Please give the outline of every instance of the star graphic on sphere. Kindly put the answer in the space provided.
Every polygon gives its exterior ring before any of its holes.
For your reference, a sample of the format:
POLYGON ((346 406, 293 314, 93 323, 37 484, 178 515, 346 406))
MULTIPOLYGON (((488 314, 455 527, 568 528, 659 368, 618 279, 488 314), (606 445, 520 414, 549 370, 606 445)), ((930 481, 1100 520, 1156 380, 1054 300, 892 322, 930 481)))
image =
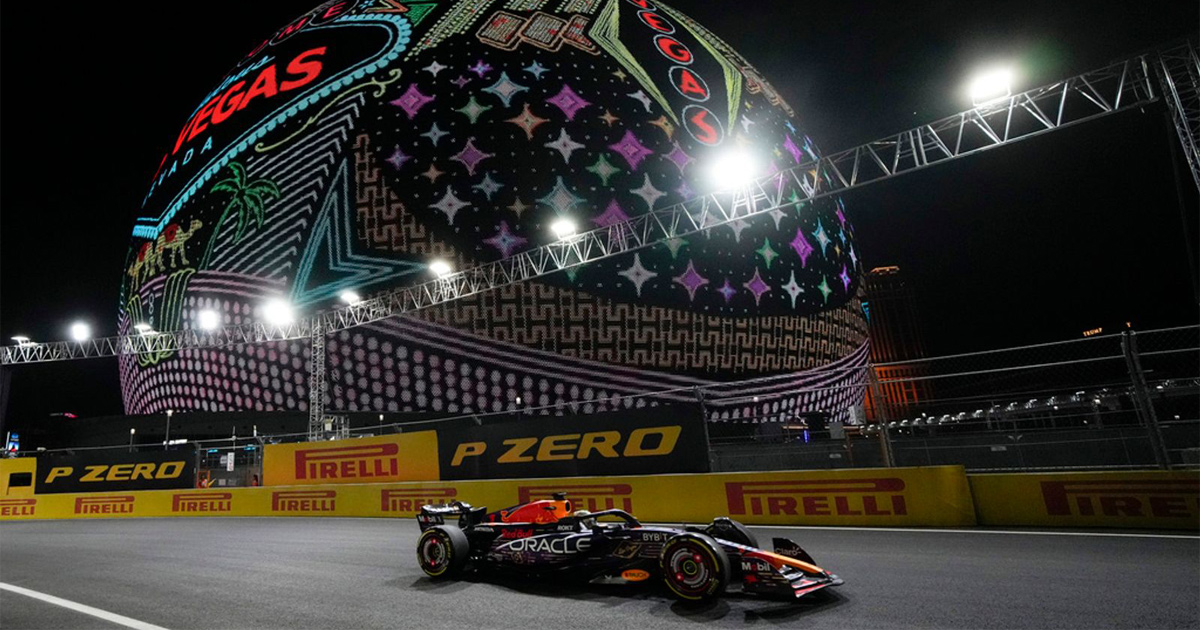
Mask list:
POLYGON ((787 135, 784 144, 784 149, 788 151, 793 157, 795 162, 798 163, 802 162, 803 154, 801 150, 794 142, 791 136, 787 135))
POLYGON ((627 74, 620 69, 618 69, 611 74, 616 77, 621 81, 625 81, 627 74))
POLYGON ((451 82, 461 89, 470 82, 470 78, 463 76, 465 75, 461 75, 453 80, 451 82))
POLYGON ((491 173, 486 173, 484 178, 480 183, 473 186, 472 188, 479 190, 485 194, 486 197, 490 202, 493 194, 503 187, 491 177, 491 173))
POLYGON ((558 176, 555 187, 545 196, 538 199, 538 201, 549 206, 554 209, 555 213, 560 216, 565 214, 574 206, 584 200, 575 195, 568 190, 565 184, 562 176, 558 176))
POLYGON ((755 252, 764 259, 767 269, 769 270, 774 259, 776 259, 779 255, 771 246, 769 239, 764 238, 764 244, 755 252))
POLYGON ((801 266, 806 268, 807 260, 814 250, 814 249, 804 236, 802 229, 798 229, 795 237, 790 244, 799 256, 801 260, 801 266))
POLYGON ((837 206, 836 215, 842 227, 845 228, 846 226, 846 218, 844 212, 845 208, 844 203, 841 198, 837 198, 837 206))
POLYGON ((684 273, 677 277, 673 278, 673 281, 683 286, 689 292, 689 301, 694 301, 695 294, 698 289, 704 285, 709 284, 709 281, 699 274, 694 268, 693 261, 689 260, 687 268, 684 273))
POLYGON ((655 188, 650 181, 649 174, 644 174, 644 182, 641 187, 630 191, 643 199, 647 204, 648 209, 652 210, 656 201, 666 194, 655 188))
POLYGON ((444 136, 449 135, 449 132, 443 131, 439 129, 437 124, 434 122, 429 131, 419 135, 429 138, 433 145, 437 146, 439 140, 444 136))
POLYGON ((676 166, 683 175, 685 168, 695 160, 683 150, 677 142, 675 141, 672 152, 665 154, 666 159, 676 166))
POLYGON ((472 95, 467 105, 454 111, 461 113, 466 116, 472 124, 475 124, 481 115, 493 107, 480 105, 476 100, 475 95, 472 95))
POLYGON ((689 200, 695 198, 695 192, 684 180, 676 190, 680 197, 685 200, 689 200))
POLYGON ((726 279, 722 287, 718 288, 717 292, 721 294, 727 304, 731 301, 738 291, 738 290, 731 285, 728 279, 726 279))
POLYGON ((775 224, 776 230, 780 230, 780 223, 782 219, 786 217, 786 214, 782 208, 777 207, 768 212, 768 215, 771 216, 775 224))
POLYGON ((510 80, 507 76, 506 72, 502 72, 500 79, 494 84, 482 90, 482 91, 494 94, 502 101, 505 107, 510 106, 511 99, 516 94, 529 89, 510 80))
POLYGON ((751 125, 756 124, 747 116, 743 115, 740 122, 743 128, 744 133, 748 133, 751 125))
POLYGON ((783 288, 789 295, 791 299, 792 308, 795 308, 796 304, 796 300, 799 295, 804 292, 803 288, 797 283, 794 274, 792 270, 790 280, 783 288))
POLYGON ((487 73, 491 71, 492 67, 481 59, 472 66, 468 67, 468 70, 481 78, 485 77, 487 73))
POLYGON ((736 243, 740 243, 740 237, 743 230, 750 226, 749 222, 743 219, 738 219, 727 224, 734 234, 736 243))
POLYGON ((394 151, 391 156, 386 159, 385 161, 392 165, 393 168, 398 171, 402 167, 404 163, 411 159, 411 157, 403 153, 397 144, 394 151))
POLYGON ((462 163, 467 168, 469 175, 474 175, 475 169, 480 162, 488 158, 493 157, 493 154, 489 154, 482 151, 475 147, 473 143, 474 137, 468 139, 462 150, 457 154, 451 158, 462 163))
POLYGON ((793 133, 797 133, 797 132, 793 124, 790 120, 789 120, 785 122, 785 126, 793 133))
POLYGON ((519 219, 525 210, 529 209, 531 207, 524 203, 518 198, 506 208, 514 212, 519 219))
POLYGON ((449 224, 453 225, 456 213, 462 208, 470 205, 469 203, 461 200, 456 197, 451 187, 447 186, 446 192, 439 202, 430 206, 431 207, 438 210, 447 216, 449 224))
POLYGON ((528 66, 524 67, 523 70, 534 75, 536 79, 540 80, 540 78, 543 73, 549 71, 536 60, 528 66))
POLYGON ((672 259, 676 259, 679 252, 684 246, 689 245, 685 238, 675 237, 663 241, 671 253, 672 259))
POLYGON ((762 296, 771 290, 770 286, 762 279, 756 267, 753 278, 742 285, 754 295, 756 306, 759 305, 762 296))
POLYGON ((653 154, 653 152, 646 148, 636 137, 631 131, 627 130, 621 140, 607 147, 626 159, 629 165, 631 170, 636 170, 646 156, 653 154))
POLYGON ((499 230, 496 235, 484 240, 484 242, 495 247, 500 251, 502 258, 506 258, 510 257, 515 249, 527 243, 527 239, 516 235, 511 232, 507 222, 502 220, 500 224, 499 230))
POLYGON ((818 222, 817 230, 812 233, 814 237, 820 245, 822 254, 824 257, 828 245, 831 241, 824 230, 819 219, 818 222))
POLYGON ((635 260, 633 265, 627 269, 617 273, 630 280, 635 286, 638 297, 640 297, 644 283, 658 275, 658 274, 650 271, 643 267, 640 261, 639 254, 635 253, 635 260))
POLYGON ((601 153, 594 164, 584 169, 595 174, 602 180, 602 184, 607 186, 609 178, 615 174, 621 172, 621 169, 609 163, 603 153, 601 153))
POLYGON ((542 146, 558 151, 563 158, 565 163, 569 163, 569 159, 573 152, 584 147, 584 145, 573 141, 570 137, 565 128, 560 130, 560 135, 558 139, 542 146))
POLYGON ((822 283, 817 287, 821 292, 824 299, 824 303, 827 304, 829 295, 833 292, 828 285, 827 278, 822 277, 822 283))
POLYGON ((849 255, 851 262, 853 268, 857 268, 857 256, 852 246, 849 251, 849 255))
POLYGON ((843 264, 843 268, 839 277, 842 281, 844 286, 844 291, 848 292, 852 281, 848 273, 847 267, 843 264))
POLYGON ((406 91, 398 98, 391 101, 389 103, 400 108, 406 113, 410 120, 415 117, 419 110, 431 101, 435 100, 434 97, 422 94, 414 83, 410 85, 406 91))
POLYGON ((644 107, 646 112, 651 112, 651 99, 641 90, 636 91, 636 92, 628 94, 629 97, 640 102, 644 107))
POLYGON ((666 135, 668 139, 673 138, 674 129, 675 129, 674 125, 669 121, 665 115, 661 115, 656 119, 648 122, 649 124, 660 128, 666 135))
POLYGON ((579 110, 591 104, 581 97, 568 85, 564 84, 561 90, 554 96, 546 99, 547 102, 559 108, 566 116, 569 121, 573 121, 576 114, 579 110))
POLYGON ((609 203, 604 213, 590 220, 598 227, 606 227, 613 224, 625 222, 629 220, 628 216, 620 207, 615 199, 609 203))
POLYGON ((420 175, 427 178, 430 180, 431 183, 435 183, 437 178, 444 174, 444 171, 438 170, 435 164, 431 164, 427 170, 420 175))
POLYGON ((535 129, 542 124, 548 121, 548 119, 538 117, 531 112, 529 104, 525 103, 521 114, 505 121, 518 126, 527 134, 527 138, 531 140, 535 129))
POLYGON ((608 110, 606 109, 604 114, 598 117, 602 120, 611 128, 614 123, 621 119, 614 115, 608 110))
POLYGON ((439 72, 444 69, 449 67, 439 63, 435 60, 429 65, 421 69, 427 72, 436 77, 439 72))

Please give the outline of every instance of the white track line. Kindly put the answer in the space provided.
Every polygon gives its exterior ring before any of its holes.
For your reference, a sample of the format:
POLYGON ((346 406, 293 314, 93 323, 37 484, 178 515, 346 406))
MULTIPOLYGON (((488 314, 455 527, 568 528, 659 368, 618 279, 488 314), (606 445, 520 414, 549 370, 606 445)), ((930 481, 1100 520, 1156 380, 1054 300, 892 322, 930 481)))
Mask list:
POLYGON ((167 630, 162 627, 67 600, 14 585, 0 582, 0 590, 7 591, 33 598, 120 625, 137 630, 167 630))
MULTIPOLYGON (((1200 536, 1189 535, 1139 533, 1043 531, 1028 531, 969 529, 903 528, 833 526, 758 525, 757 525, 747 525, 747 527, 758 529, 821 530, 838 531, 935 533, 982 534, 1048 536, 1118 537, 1145 538, 1183 539, 1200 541, 1200 536)), ((678 523, 645 523, 649 525, 658 525, 672 527, 678 526, 678 523)), ((687 523, 693 525, 698 523, 687 523)))
POLYGON ((1025 531, 974 529, 944 529, 910 528, 858 527, 762 525, 749 525, 749 527, 764 529, 829 530, 908 532, 952 533, 1044 536, 1118 537, 1179 539, 1200 540, 1200 536, 1187 535, 1137 533, 1075 532, 1025 531))

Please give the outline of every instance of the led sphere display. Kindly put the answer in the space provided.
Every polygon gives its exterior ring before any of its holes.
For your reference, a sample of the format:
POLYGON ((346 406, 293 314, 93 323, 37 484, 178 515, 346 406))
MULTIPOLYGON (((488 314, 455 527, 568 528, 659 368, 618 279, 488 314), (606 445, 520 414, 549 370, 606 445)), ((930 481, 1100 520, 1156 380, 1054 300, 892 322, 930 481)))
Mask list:
MULTIPOLYGON (((120 332, 128 335, 139 322, 164 331, 288 319, 343 305, 347 291, 363 298, 435 278, 430 264, 440 259, 455 271, 507 257, 576 234, 616 224, 658 208, 810 162, 818 156, 800 117, 747 61, 700 24, 657 0, 344 0, 327 3, 297 18, 253 49, 209 92, 168 140, 135 222, 121 293, 120 332)), ((327 336, 328 408, 348 411, 470 413, 560 405, 538 413, 586 412, 649 402, 632 395, 663 391, 653 401, 695 400, 696 387, 710 391, 709 414, 714 420, 822 411, 841 419, 860 399, 868 350, 854 228, 839 199, 802 203, 542 277, 327 336), (757 377, 753 386, 729 384, 757 377)), ((309 345, 308 339, 213 349, 149 353, 121 358, 122 391, 129 414, 177 410, 307 410, 309 345)))

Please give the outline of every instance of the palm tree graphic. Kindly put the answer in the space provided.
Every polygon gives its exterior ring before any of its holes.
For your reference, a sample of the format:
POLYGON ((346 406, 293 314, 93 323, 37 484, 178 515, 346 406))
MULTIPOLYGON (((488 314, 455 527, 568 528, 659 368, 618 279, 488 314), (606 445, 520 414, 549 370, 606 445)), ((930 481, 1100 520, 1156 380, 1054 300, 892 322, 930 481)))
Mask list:
POLYGON ((275 182, 265 178, 248 181, 245 167, 236 162, 232 162, 227 166, 232 175, 215 183, 210 190, 211 193, 227 192, 231 195, 222 214, 216 223, 200 267, 206 268, 219 232, 227 216, 234 211, 238 212, 237 229, 234 239, 235 243, 240 242, 251 220, 260 228, 263 224, 265 203, 282 195, 275 182))

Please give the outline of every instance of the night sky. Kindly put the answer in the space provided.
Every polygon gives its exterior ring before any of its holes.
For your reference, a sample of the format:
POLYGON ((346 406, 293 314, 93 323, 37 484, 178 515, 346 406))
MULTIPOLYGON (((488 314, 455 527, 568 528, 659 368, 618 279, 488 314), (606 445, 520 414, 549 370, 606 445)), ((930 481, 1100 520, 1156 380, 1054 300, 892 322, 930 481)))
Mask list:
MULTIPOLYGON (((1185 170, 1179 171, 1190 228, 1183 227, 1170 149, 1175 139, 1159 103, 846 194, 865 266, 900 265, 917 290, 930 352, 939 354, 1075 338, 1085 329, 1131 321, 1137 329, 1197 323, 1197 306, 1185 233, 1196 243, 1197 194, 1185 170)), ((4 3, 0 11, 0 183, 0 340, 22 333, 36 340, 65 339, 70 321, 86 318, 100 336, 114 333, 122 266, 136 210, 165 149, 201 99, 235 62, 273 31, 310 7, 310 3, 211 0, 199 5, 169 5, 131 17, 129 9, 101 3, 75 3, 51 9, 36 3, 4 3)), ((1187 35, 1200 21, 1196 2, 1172 0, 1118 2, 1019 0, 1000 3, 927 2, 812 2, 745 0, 735 3, 677 0, 673 4, 706 25, 756 65, 796 110, 800 125, 829 153, 955 113, 969 106, 963 88, 972 71, 993 61, 1018 67, 1018 91, 1049 83, 1187 35)), ((32 419, 67 410, 85 416, 121 413, 116 361, 104 359, 14 369, 8 417, 32 419)))

